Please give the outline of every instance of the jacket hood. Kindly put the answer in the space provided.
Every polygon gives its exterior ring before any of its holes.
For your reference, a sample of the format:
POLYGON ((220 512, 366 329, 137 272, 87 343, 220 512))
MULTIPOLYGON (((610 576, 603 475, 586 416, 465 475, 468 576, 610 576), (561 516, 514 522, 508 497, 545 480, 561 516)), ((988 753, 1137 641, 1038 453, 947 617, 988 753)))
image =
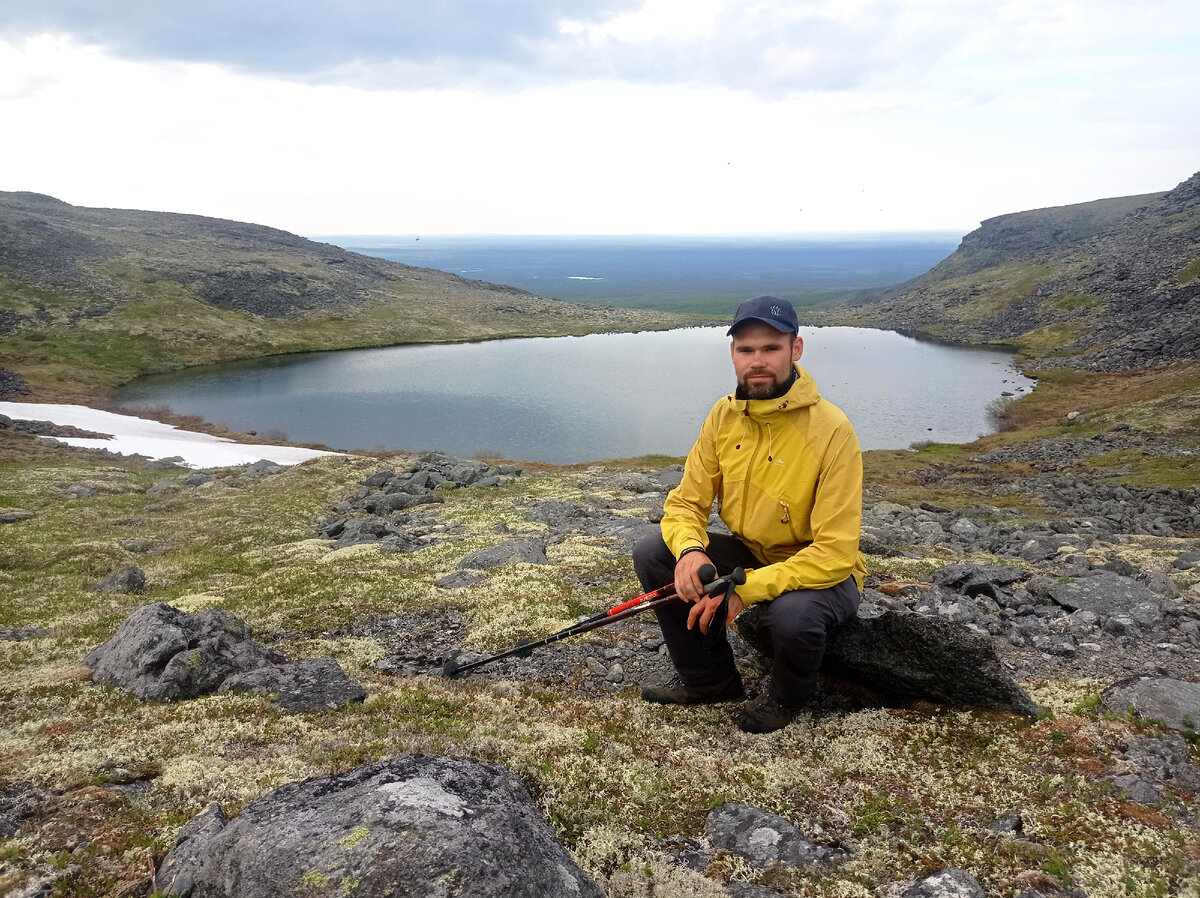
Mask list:
POLYGON ((811 406, 820 401, 821 397, 814 379, 801 365, 794 364, 797 376, 788 391, 781 397, 770 399, 739 399, 735 393, 729 396, 730 403, 740 412, 748 414, 752 417, 761 418, 789 410, 811 406))

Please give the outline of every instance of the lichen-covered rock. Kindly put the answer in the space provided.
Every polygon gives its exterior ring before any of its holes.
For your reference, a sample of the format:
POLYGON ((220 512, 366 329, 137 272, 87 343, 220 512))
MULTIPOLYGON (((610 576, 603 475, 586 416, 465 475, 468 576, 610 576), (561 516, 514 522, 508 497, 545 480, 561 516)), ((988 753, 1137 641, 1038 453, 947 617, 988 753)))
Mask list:
POLYGON ((601 892, 557 841, 520 782, 504 768, 467 759, 415 755, 381 761, 342 773, 289 784, 248 805, 228 824, 217 808, 207 810, 187 825, 157 872, 156 888, 166 894, 202 898, 276 898, 281 895, 351 898, 386 895, 455 895, 461 898, 538 897, 600 898, 601 892))
POLYGON ((249 691, 275 694, 277 703, 286 711, 293 713, 314 710, 335 709, 347 704, 356 704, 364 701, 366 693, 362 685, 350 678, 335 659, 323 658, 298 661, 283 665, 266 665, 247 672, 233 674, 223 681, 218 691, 249 691))
POLYGON ((92 669, 94 682, 118 686, 145 700, 172 701, 193 698, 216 691, 230 674, 287 661, 281 654, 254 641, 249 627, 232 613, 219 608, 210 608, 195 614, 188 614, 162 602, 139 607, 129 615, 115 634, 85 657, 82 664, 92 669))
POLYGON ((987 893, 970 873, 962 869, 950 867, 942 870, 913 885, 902 893, 902 898, 986 898, 987 893))
POLYGON ((122 593, 127 594, 140 592, 144 589, 146 580, 145 573, 136 566, 125 566, 113 572, 88 588, 93 591, 108 593, 122 593))
POLYGON ((1131 710, 1142 718, 1158 721, 1168 728, 1195 733, 1200 730, 1200 684, 1167 677, 1149 677, 1123 680, 1107 688, 1102 695, 1102 704, 1108 710, 1119 713, 1131 710))
POLYGON ((549 564, 544 545, 537 541, 526 539, 509 539, 495 546, 484 548, 471 553, 461 560, 457 567, 461 569, 470 569, 485 570, 499 567, 510 562, 538 564, 549 564))
POLYGON ((755 807, 735 802, 726 802, 709 813, 706 823, 706 830, 713 845, 744 857, 754 866, 765 869, 780 863, 800 868, 818 862, 836 860, 841 854, 832 849, 816 845, 807 839, 800 830, 779 816, 755 807))
POLYGON ((1130 578, 1107 571, 1096 571, 1087 576, 1068 582, 1051 584, 1048 591, 1050 597, 1058 604, 1070 611, 1085 610, 1104 615, 1110 615, 1129 611, 1141 604, 1159 605, 1161 596, 1146 586, 1130 578))

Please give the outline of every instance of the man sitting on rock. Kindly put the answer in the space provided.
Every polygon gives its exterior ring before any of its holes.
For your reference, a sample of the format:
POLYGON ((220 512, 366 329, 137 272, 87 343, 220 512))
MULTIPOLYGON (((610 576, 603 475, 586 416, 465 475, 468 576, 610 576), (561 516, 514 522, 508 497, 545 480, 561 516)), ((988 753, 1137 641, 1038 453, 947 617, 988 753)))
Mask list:
POLYGON ((842 411, 820 396, 811 375, 797 363, 804 349, 791 303, 769 295, 742 302, 729 331, 737 390, 714 404, 686 461, 682 482, 667 496, 660 534, 646 537, 634 548, 634 571, 647 591, 673 581, 682 601, 655 610, 679 681, 672 685, 643 687, 642 698, 657 703, 702 704, 740 700, 746 697, 731 647, 719 625, 707 647, 705 637, 723 598, 703 596, 698 571, 711 563, 721 575, 743 566, 747 580, 729 599, 726 621, 731 623, 746 606, 762 603, 760 627, 770 636, 773 655, 770 677, 761 695, 744 705, 739 718, 740 729, 758 734, 785 727, 816 689, 828 631, 856 615, 866 568, 859 547, 862 495, 861 451, 854 430, 842 411), (714 499, 732 536, 706 529, 714 499))

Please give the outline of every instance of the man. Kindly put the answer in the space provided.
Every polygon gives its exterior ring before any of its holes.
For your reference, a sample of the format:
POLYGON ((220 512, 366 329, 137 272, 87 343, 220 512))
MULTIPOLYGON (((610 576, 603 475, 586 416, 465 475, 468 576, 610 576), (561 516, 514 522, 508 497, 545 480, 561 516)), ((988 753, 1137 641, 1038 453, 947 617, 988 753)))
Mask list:
POLYGON ((704 641, 723 597, 704 597, 697 571, 709 563, 721 574, 743 566, 747 579, 730 598, 725 621, 731 623, 746 606, 761 604, 761 628, 770 636, 773 655, 770 676, 762 694, 742 707, 738 725, 746 732, 765 733, 785 727, 815 691, 828 631, 855 616, 866 571, 859 545, 862 495, 861 451, 854 430, 842 411, 821 397, 808 371, 796 364, 803 352, 796 314, 788 301, 762 295, 740 304, 729 332, 737 390, 714 404, 686 461, 682 482, 667 496, 660 534, 643 538, 634 549, 634 568, 647 591, 673 581, 681 600, 655 610, 680 684, 643 687, 643 699, 656 703, 702 704, 744 699, 745 691, 729 644, 718 626, 708 647, 704 641), (732 536, 706 530, 714 498, 732 536))

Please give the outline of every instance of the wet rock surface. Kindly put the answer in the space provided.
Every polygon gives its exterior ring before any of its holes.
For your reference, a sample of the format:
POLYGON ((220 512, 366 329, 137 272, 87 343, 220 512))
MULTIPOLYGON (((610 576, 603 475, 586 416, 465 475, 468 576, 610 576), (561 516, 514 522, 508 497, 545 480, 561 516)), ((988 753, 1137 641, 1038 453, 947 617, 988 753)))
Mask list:
POLYGON ((167 895, 239 898, 273 898, 284 893, 351 898, 390 894, 455 895, 471 898, 565 895, 599 898, 601 889, 579 869, 545 823, 523 785, 505 769, 469 759, 415 755, 385 760, 340 774, 291 783, 246 806, 233 820, 226 820, 217 804, 189 822, 158 869, 155 886, 167 895))

